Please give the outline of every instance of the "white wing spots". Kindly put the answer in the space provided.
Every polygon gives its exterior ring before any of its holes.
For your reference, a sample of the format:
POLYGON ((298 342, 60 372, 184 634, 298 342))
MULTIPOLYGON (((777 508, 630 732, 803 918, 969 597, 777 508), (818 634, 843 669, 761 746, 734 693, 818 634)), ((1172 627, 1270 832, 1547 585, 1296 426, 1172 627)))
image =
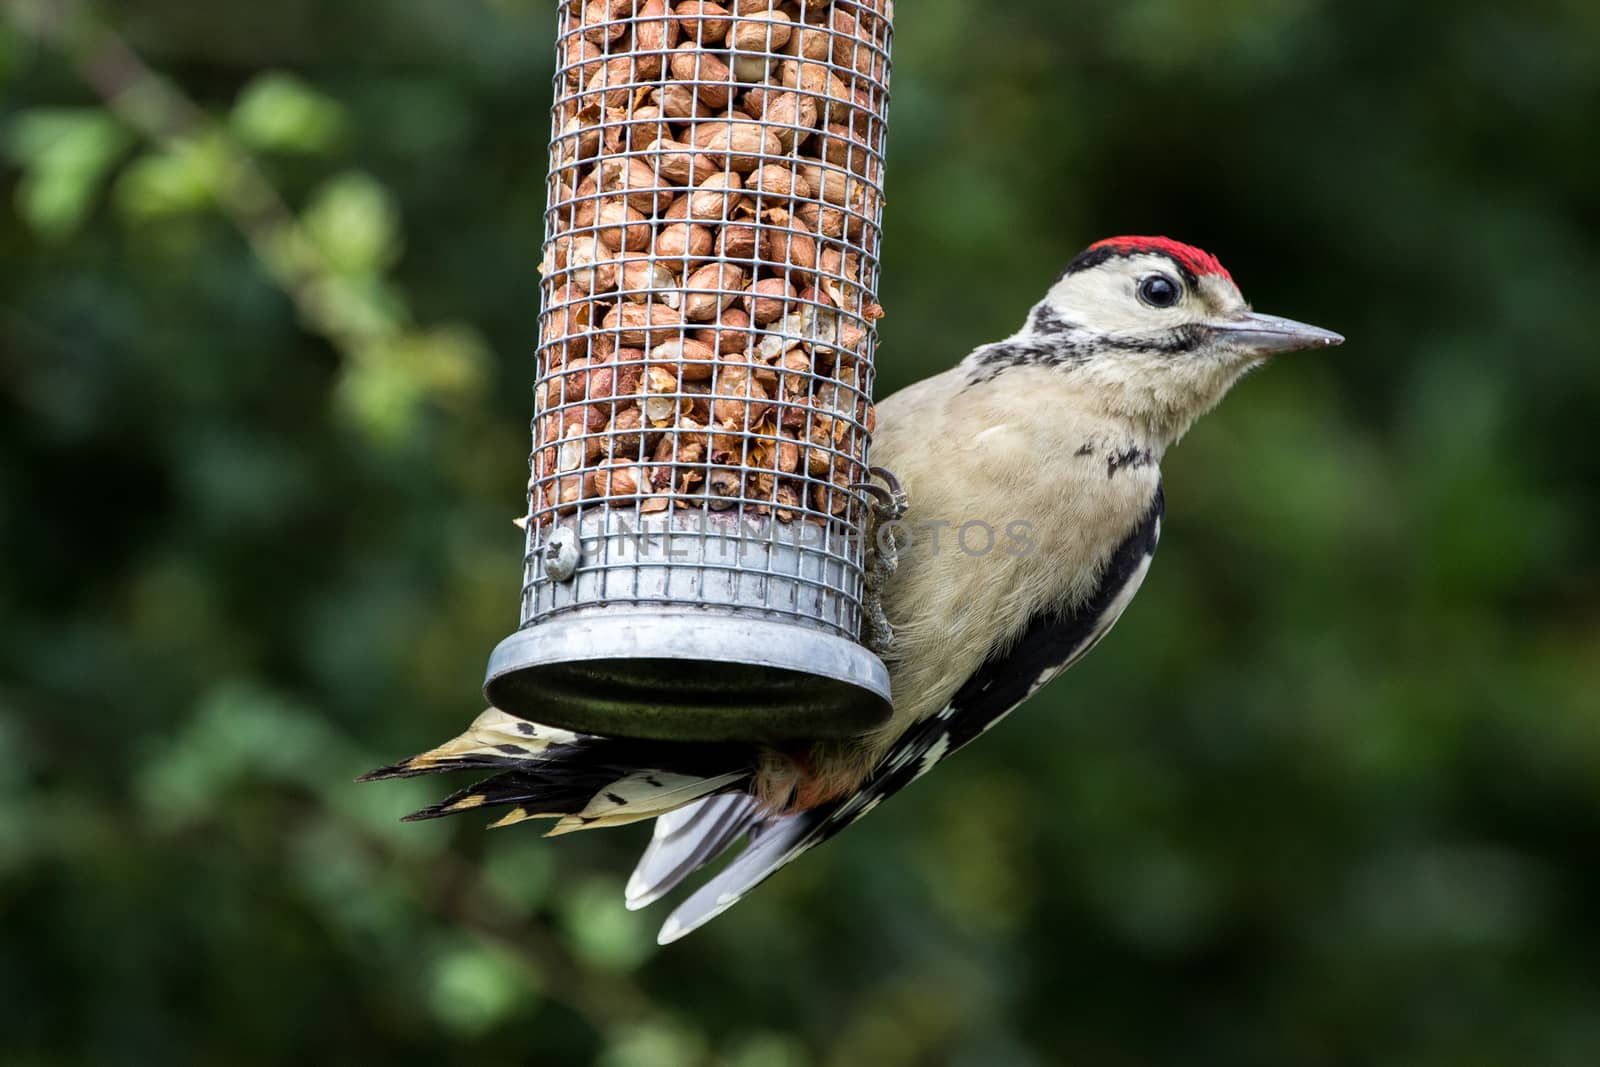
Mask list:
MULTIPOLYGON (((1040 674, 1030 685, 1027 694, 1027 699, 1031 697, 1076 661, 1081 653, 1075 652, 1067 661, 1040 674)), ((984 731, 986 733, 1005 718, 1004 714, 985 726, 984 731)), ((1097 634, 1091 637, 1086 648, 1091 645, 1099 638, 1097 634)))
POLYGON ((886 762, 885 767, 891 771, 896 770, 904 766, 917 755, 918 750, 915 745, 907 744, 895 751, 886 762))
MULTIPOLYGON (((1075 663, 1095 645, 1104 633, 1097 630, 1088 639, 1081 650, 1075 651, 1066 662, 1043 673, 1030 685, 1025 700, 1030 698, 1075 663)), ((982 732, 986 733, 1006 718, 1011 712, 1007 712, 985 725, 982 732)))
POLYGON ((917 773, 917 777, 921 777, 943 760, 950 750, 951 740, 949 733, 942 733, 932 747, 927 750, 922 757, 917 773))
MULTIPOLYGON (((869 785, 866 791, 855 794, 827 816, 825 825, 839 827, 849 825, 863 818, 885 800, 889 794, 871 791, 873 787, 869 785)), ((797 856, 820 842, 811 841, 804 844, 794 855, 797 856)), ((792 861, 793 857, 784 862, 792 861)))
MULTIPOLYGON (((835 821, 851 818, 866 803, 867 793, 856 793, 841 804, 831 817, 835 821)), ((903 765, 904 759, 900 763, 903 765)))

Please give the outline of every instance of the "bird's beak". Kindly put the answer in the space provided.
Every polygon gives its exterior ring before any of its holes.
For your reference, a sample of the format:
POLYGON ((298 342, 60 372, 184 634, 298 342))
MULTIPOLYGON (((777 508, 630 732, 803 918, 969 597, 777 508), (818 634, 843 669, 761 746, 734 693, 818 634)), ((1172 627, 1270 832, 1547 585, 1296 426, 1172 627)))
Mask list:
POLYGON ((1342 344, 1345 339, 1342 335, 1290 319, 1251 312, 1239 317, 1216 323, 1212 327, 1221 340, 1256 355, 1264 356, 1308 349, 1333 347, 1342 344))

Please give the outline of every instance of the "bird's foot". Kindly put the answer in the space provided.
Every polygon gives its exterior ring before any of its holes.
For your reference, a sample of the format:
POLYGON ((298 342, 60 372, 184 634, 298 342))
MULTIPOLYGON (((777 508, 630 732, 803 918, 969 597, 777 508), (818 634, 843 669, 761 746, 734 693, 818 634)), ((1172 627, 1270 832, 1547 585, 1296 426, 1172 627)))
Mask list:
POLYGON ((888 580, 897 570, 900 532, 892 526, 906 515, 909 504, 908 497, 897 477, 885 468, 875 467, 868 472, 885 484, 866 482, 852 486, 873 497, 874 501, 868 526, 869 540, 866 552, 865 594, 863 608, 862 638, 867 647, 880 656, 887 655, 894 647, 895 635, 882 606, 882 592, 888 580))
POLYGON ((909 506, 909 499, 898 478, 886 468, 874 467, 869 469, 869 474, 882 481, 883 486, 871 481, 852 484, 851 488, 861 491, 873 497, 875 504, 872 510, 873 526, 879 526, 903 518, 909 506))

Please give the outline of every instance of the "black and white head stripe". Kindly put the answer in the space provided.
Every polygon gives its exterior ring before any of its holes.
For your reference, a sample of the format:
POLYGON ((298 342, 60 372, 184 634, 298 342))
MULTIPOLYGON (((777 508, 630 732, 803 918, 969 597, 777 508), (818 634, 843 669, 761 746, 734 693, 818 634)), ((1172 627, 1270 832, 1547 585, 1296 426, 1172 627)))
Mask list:
POLYGON ((679 939, 718 916, 778 870, 866 815, 881 803, 1000 722, 1041 687, 1084 657, 1110 630, 1137 592, 1154 558, 1164 509, 1164 496, 1159 485, 1144 517, 1107 563, 1094 594, 1070 611, 1045 611, 1034 617, 1015 641, 991 654, 942 711, 905 734, 856 794, 815 809, 762 821, 753 827, 746 850, 675 910, 663 925, 658 940, 663 944, 679 939))
MULTIPOLYGON (((1130 333, 1105 326, 1092 305, 1076 305, 1058 291, 1066 281, 1116 260, 1156 257, 1168 265, 1190 294, 1199 290, 1203 277, 1219 277, 1232 284, 1231 276, 1213 256, 1191 246, 1162 237, 1122 237, 1099 242, 1078 255, 1069 264, 1050 295, 1032 309, 1022 330, 1006 340, 978 347, 966 360, 968 386, 983 384, 1012 367, 1074 368, 1100 357, 1133 354, 1180 356, 1198 351, 1210 341, 1210 332, 1199 323, 1178 321, 1160 329, 1140 328, 1130 333)), ((1150 306, 1163 309, 1177 307, 1176 290, 1171 301, 1150 306)))

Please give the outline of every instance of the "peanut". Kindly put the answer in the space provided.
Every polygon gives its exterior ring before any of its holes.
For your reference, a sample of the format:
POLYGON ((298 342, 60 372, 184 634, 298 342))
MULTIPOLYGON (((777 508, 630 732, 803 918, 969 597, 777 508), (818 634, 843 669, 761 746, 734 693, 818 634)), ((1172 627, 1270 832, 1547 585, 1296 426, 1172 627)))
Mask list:
POLYGON ((691 135, 693 146, 708 155, 725 159, 729 168, 740 173, 748 173, 761 165, 763 156, 777 156, 783 149, 775 131, 753 120, 726 119, 713 119, 697 125, 691 135))
POLYGON ((560 17, 558 98, 548 196, 550 237, 539 270, 546 283, 533 471, 538 523, 596 499, 654 515, 676 506, 720 510, 741 506, 784 523, 844 514, 854 506, 849 484, 863 477, 864 443, 877 418, 862 388, 870 383, 871 326, 882 314, 869 285, 879 248, 882 122, 890 0, 719 0, 563 0, 560 17))
POLYGON ((795 290, 787 281, 777 278, 769 278, 754 283, 748 290, 743 300, 745 308, 757 325, 766 325, 782 317, 787 309, 787 302, 797 295, 795 290))
POLYGON ((734 24, 732 32, 734 50, 749 52, 768 53, 780 52, 792 37, 792 21, 789 15, 779 10, 762 10, 739 18, 734 24))
POLYGON ((685 382, 708 380, 712 377, 717 355, 710 345, 698 340, 685 338, 667 341, 652 350, 650 356, 653 361, 677 364, 676 371, 677 380, 685 382))
POLYGON ((686 319, 696 322, 705 322, 714 318, 737 298, 737 294, 745 287, 746 271, 737 265, 713 263, 705 266, 691 274, 685 283, 685 297, 683 301, 683 312, 686 319))
POLYGON ((685 0, 674 8, 677 23, 684 37, 704 45, 716 45, 724 42, 732 24, 731 12, 721 4, 700 0, 685 0))
POLYGON ((645 215, 653 215, 667 206, 672 198, 671 190, 659 187, 655 173, 645 160, 637 157, 603 159, 599 166, 599 189, 608 193, 621 193, 630 207, 645 215))
POLYGON ((674 51, 670 58, 670 67, 673 77, 684 83, 692 84, 700 100, 713 109, 726 108, 731 101, 734 88, 733 76, 730 68, 712 53, 687 44, 674 51))
POLYGON ((645 159, 654 158, 661 177, 676 185, 698 185, 720 170, 705 155, 697 153, 692 146, 669 140, 659 139, 647 146, 645 159))
POLYGON ((608 331, 615 331, 621 344, 632 348, 650 347, 663 342, 683 325, 682 316, 676 311, 661 304, 643 304, 623 303, 613 308, 606 314, 602 326, 608 331))
POLYGON ((714 242, 712 230, 699 224, 677 223, 664 227, 657 235, 655 245, 655 256, 668 260, 681 260, 686 258, 692 261, 703 260, 711 254, 714 242))

